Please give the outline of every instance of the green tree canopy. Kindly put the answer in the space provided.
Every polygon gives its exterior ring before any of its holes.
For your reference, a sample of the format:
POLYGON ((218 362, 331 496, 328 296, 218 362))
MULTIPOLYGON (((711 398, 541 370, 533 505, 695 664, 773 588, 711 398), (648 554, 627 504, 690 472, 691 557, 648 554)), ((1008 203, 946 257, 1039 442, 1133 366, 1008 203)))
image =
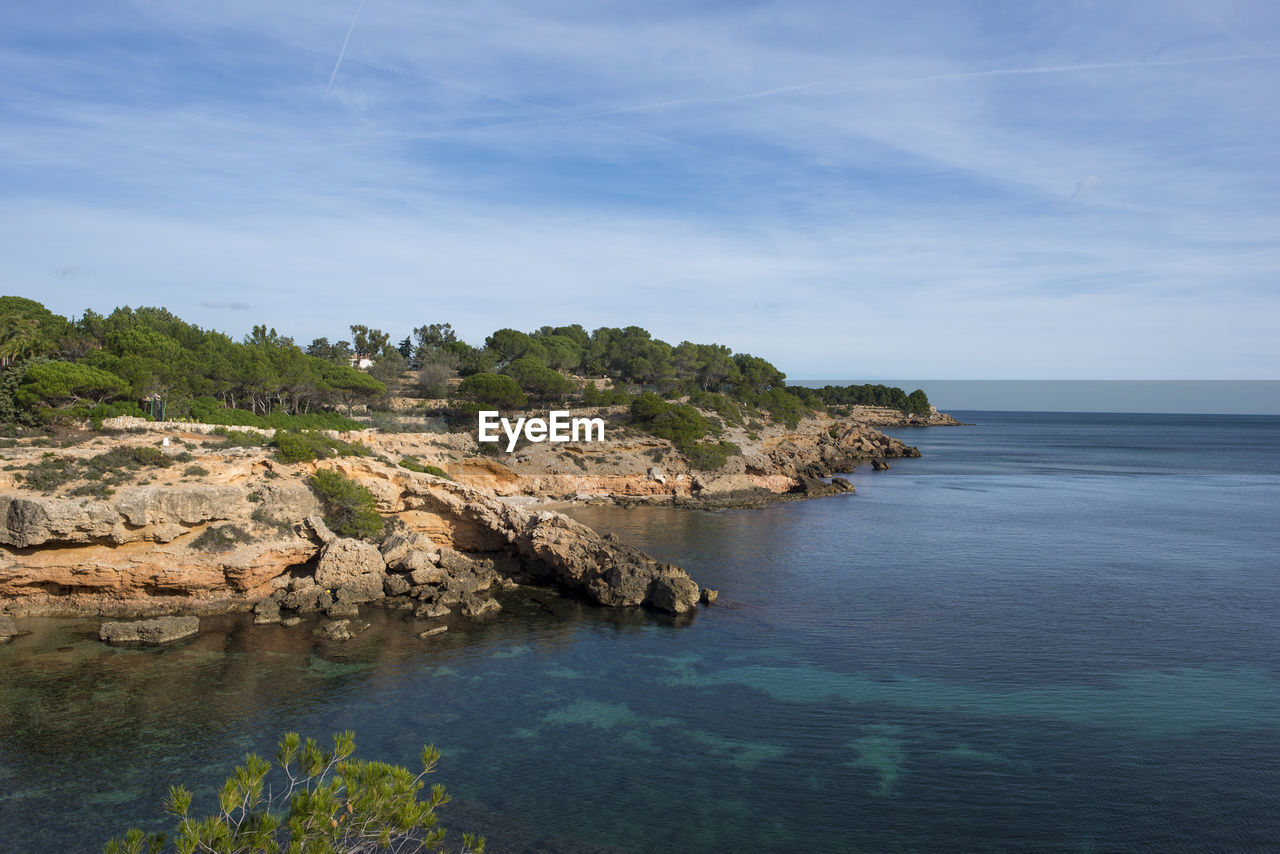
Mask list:
POLYGON ((16 392, 16 398, 24 407, 40 404, 55 407, 77 403, 86 400, 97 404, 122 394, 129 388, 123 379, 113 374, 87 365, 61 361, 53 361, 31 366, 24 374, 16 392))
POLYGON ((479 372, 465 378, 458 386, 458 394, 462 397, 480 404, 489 405, 501 409, 519 409, 528 405, 528 400, 513 377, 485 372, 479 372))

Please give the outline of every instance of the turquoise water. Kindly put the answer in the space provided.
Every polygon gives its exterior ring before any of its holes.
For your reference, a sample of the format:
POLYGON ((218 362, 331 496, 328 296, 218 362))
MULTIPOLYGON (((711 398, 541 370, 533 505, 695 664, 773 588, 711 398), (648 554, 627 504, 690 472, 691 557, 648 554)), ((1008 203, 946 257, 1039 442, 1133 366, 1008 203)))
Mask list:
POLYGON ((488 833, 494 851, 1267 851, 1280 839, 1280 418, 958 413, 975 427, 894 431, 926 453, 884 472, 855 471, 858 494, 747 511, 713 512, 582 507, 575 516, 688 568, 703 583, 721 590, 722 604, 685 619, 601 609, 553 595, 509 598, 501 618, 471 631, 420 642, 400 616, 375 612, 373 629, 346 645, 322 645, 303 630, 253 626, 237 616, 208 620, 202 636, 163 650, 112 650, 93 641, 94 622, 40 621, 35 632, 0 649, 0 810, 7 851, 88 850, 130 824, 166 827, 158 808, 170 781, 218 783, 247 749, 266 750, 288 728, 319 735, 352 728, 363 753, 407 764, 428 741, 445 751, 438 775, 456 799, 441 812, 444 826, 488 833))

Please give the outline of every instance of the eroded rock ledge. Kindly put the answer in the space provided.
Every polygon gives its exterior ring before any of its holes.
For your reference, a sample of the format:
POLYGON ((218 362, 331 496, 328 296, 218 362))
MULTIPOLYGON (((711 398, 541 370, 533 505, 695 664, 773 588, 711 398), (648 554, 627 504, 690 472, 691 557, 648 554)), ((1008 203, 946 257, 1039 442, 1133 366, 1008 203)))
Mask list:
POLYGON ((683 570, 551 511, 514 506, 468 486, 365 458, 330 464, 371 489, 392 531, 380 546, 334 536, 322 523, 320 504, 302 479, 312 471, 304 466, 291 473, 298 479, 239 484, 128 487, 107 501, 14 494, 0 495, 0 609, 12 615, 97 614, 115 616, 187 615, 253 608, 260 623, 288 618, 281 613, 323 611, 334 617, 352 617, 359 604, 389 597, 425 616, 483 616, 498 610, 488 591, 523 584, 555 584, 603 605, 643 605, 678 614, 696 606, 701 590, 683 570))

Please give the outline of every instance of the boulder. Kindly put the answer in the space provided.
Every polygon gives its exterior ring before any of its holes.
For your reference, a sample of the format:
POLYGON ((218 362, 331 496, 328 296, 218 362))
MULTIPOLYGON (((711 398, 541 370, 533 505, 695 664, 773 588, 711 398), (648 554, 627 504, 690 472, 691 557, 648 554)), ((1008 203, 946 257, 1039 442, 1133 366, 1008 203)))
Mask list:
POLYGON ((710 588, 702 588, 701 601, 705 604, 712 604, 716 602, 718 598, 718 590, 710 588))
POLYGON ((667 479, 661 468, 655 466, 648 469, 648 478, 660 484, 665 484, 667 479))
POLYGON ((462 597, 459 610, 462 616, 471 619, 479 618, 495 614, 502 610, 500 603, 493 599, 477 597, 471 594, 467 594, 462 597))
POLYGON ((674 613, 682 613, 694 607, 699 600, 699 587, 684 572, 673 567, 661 573, 653 581, 647 597, 650 604, 655 608, 674 613))
POLYGON ((413 532, 406 534, 397 534, 389 537, 381 544, 381 553, 389 570, 395 572, 409 572, 427 565, 434 565, 439 559, 440 549, 425 533, 413 532))
POLYGON ((441 625, 421 632, 417 635, 420 639, 424 639, 447 632, 448 628, 447 626, 441 625))
POLYGON ((327 544, 322 550, 315 572, 315 582, 322 588, 335 591, 338 599, 347 602, 364 602, 382 597, 385 563, 379 550, 371 544, 348 538, 338 538, 327 544))
POLYGON ((433 604, 425 604, 419 607, 415 611, 415 617, 422 618, 432 619, 445 617, 451 614, 451 609, 442 604, 435 603, 433 604))
POLYGON ((332 543, 338 536, 331 531, 321 517, 317 514, 312 514, 305 517, 305 522, 319 540, 326 545, 332 543))
POLYGON ((302 613, 326 609, 333 602, 333 598, 327 590, 313 584, 289 592, 281 602, 282 607, 302 613))
POLYGON ((354 621, 347 619, 340 619, 326 624, 315 630, 314 634, 324 639, 336 641, 344 641, 349 640, 359 633, 368 628, 369 624, 358 621, 354 621))
POLYGON ((409 574, 408 578, 414 586, 427 585, 431 585, 443 583, 447 577, 446 571, 442 568, 434 565, 430 565, 415 570, 409 574))
POLYGON ((150 645, 164 644, 196 634, 199 630, 199 618, 194 616, 173 616, 130 622, 109 622, 101 625, 99 635, 101 640, 111 644, 125 644, 130 643, 150 645))
POLYGON ((392 575, 388 574, 383 577, 383 591, 386 596, 400 596, 409 593, 412 585, 408 579, 400 575, 392 575))
POLYGON ((0 615, 0 643, 6 642, 20 633, 13 618, 6 615, 0 615))
POLYGON ((267 598, 256 603, 253 609, 255 624, 270 624, 277 623, 281 620, 280 609, 280 602, 273 598, 267 598))
POLYGON ((358 604, 348 601, 338 600, 324 610, 327 617, 334 618, 338 618, 355 617, 359 616, 359 608, 358 604))

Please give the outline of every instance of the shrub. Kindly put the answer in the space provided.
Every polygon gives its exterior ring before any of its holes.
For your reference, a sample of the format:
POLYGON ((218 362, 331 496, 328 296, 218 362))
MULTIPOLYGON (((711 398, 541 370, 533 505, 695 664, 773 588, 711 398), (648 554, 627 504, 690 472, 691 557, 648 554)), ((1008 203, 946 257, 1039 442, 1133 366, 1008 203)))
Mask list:
POLYGON ((195 548, 203 551, 222 552, 232 550, 238 543, 247 542, 250 538, 247 532, 235 525, 224 525, 219 527, 209 527, 193 540, 191 545, 195 548))
POLYGON ((728 456, 740 454, 740 448, 734 443, 722 441, 717 443, 705 442, 692 443, 679 446, 679 450, 683 453, 692 468, 703 470, 714 470, 723 467, 727 461, 728 456))
POLYGON ((311 479, 311 485, 325 505, 325 522, 332 531, 341 536, 373 538, 383 534, 384 521, 377 511, 375 498, 367 488, 337 471, 320 470, 311 479))
POLYGON ((329 437, 316 431, 278 431, 270 444, 276 448, 277 458, 286 463, 294 463, 339 456, 356 456, 367 455, 371 452, 362 446, 329 437))
POLYGON ((429 464, 423 464, 415 456, 405 456, 399 464, 402 467, 414 472, 431 474, 435 476, 450 480, 453 480, 444 470, 437 466, 429 464))
POLYGON ((27 488, 49 493, 81 476, 76 460, 70 457, 58 457, 48 454, 38 462, 28 465, 20 476, 22 485, 27 488))
POLYGON ((191 465, 184 469, 183 474, 184 476, 193 477, 204 477, 211 473, 207 469, 199 465, 191 465))
POLYGON ((668 403, 652 392, 646 392, 635 399, 631 405, 631 412, 638 426, 655 436, 667 439, 678 445, 695 442, 713 430, 712 424, 691 405, 668 403))
POLYGON ((460 383, 457 390, 460 396, 480 404, 492 406, 501 409, 518 409, 528 405, 528 399, 513 377, 485 372, 478 372, 469 376, 460 383))
POLYGON ((262 447, 268 445, 271 441, 271 437, 267 435, 253 431, 230 430, 225 428, 219 428, 213 433, 223 437, 223 441, 220 446, 225 448, 230 447, 262 447))
MULTIPOLYGON (((297 733, 287 733, 278 745, 274 763, 250 753, 218 791, 218 812, 201 819, 190 815, 193 794, 182 786, 171 786, 164 810, 178 819, 173 848, 180 852, 204 851, 249 854, 284 851, 344 853, 383 850, 444 851, 445 830, 439 827, 435 810, 450 801, 442 784, 433 785, 426 800, 419 800, 418 793, 426 786, 422 778, 433 772, 441 754, 433 746, 424 747, 421 755, 422 771, 416 775, 402 766, 351 758, 355 750, 353 733, 334 734, 332 751, 322 750, 312 738, 303 742, 297 733), (278 780, 267 782, 273 771, 278 780)), ((167 841, 164 834, 147 835, 136 829, 106 843, 105 854, 160 854, 167 841)), ((463 833, 460 854, 482 854, 486 840, 463 833)))

